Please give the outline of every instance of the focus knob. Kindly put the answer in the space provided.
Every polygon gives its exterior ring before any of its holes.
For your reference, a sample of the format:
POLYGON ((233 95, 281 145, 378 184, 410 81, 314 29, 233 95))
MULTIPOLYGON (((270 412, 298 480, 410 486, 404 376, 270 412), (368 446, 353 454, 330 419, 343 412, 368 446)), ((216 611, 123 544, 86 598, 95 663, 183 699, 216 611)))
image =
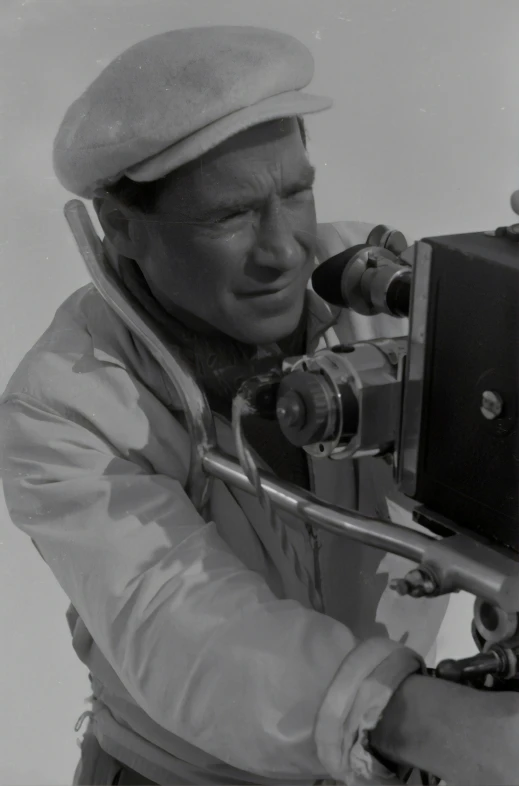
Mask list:
POLYGON ((328 394, 326 380, 322 375, 305 372, 294 372, 283 379, 280 384, 278 392, 276 412, 279 425, 284 436, 294 445, 301 447, 323 440, 328 436, 330 416, 333 412, 333 405, 328 394))

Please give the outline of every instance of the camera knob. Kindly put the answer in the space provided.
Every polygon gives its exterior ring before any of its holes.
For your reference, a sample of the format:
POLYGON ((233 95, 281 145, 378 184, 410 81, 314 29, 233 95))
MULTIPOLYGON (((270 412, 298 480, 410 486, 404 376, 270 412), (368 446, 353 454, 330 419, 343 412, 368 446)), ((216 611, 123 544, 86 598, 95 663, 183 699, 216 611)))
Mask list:
POLYGON ((284 435, 293 444, 300 447, 312 444, 326 437, 330 415, 330 405, 326 387, 327 383, 322 375, 305 372, 294 372, 283 379, 280 384, 278 392, 276 411, 278 422, 284 435))

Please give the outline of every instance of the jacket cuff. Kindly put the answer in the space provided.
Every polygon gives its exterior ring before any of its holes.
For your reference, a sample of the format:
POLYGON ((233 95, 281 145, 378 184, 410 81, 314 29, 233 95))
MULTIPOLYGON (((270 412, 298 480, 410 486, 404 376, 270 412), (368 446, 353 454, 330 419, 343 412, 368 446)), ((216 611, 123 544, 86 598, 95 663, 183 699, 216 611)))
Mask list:
POLYGON ((425 664, 420 655, 403 645, 389 639, 373 638, 358 645, 344 660, 328 690, 318 713, 315 729, 315 740, 319 757, 327 772, 338 781, 349 785, 364 779, 379 783, 399 783, 397 776, 385 767, 369 750, 368 733, 375 728, 395 691, 408 676, 418 672, 425 673, 425 664))

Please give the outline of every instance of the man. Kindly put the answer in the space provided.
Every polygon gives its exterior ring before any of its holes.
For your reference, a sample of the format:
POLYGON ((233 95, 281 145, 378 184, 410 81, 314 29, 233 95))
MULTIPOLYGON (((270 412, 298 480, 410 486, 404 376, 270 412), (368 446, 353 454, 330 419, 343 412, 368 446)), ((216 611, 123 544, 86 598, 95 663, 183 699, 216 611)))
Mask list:
MULTIPOLYGON (((132 329, 131 308, 136 304, 155 327, 156 345, 180 347, 212 404, 221 448, 234 453, 229 420, 233 378, 218 372, 281 351, 291 355, 339 341, 380 334, 401 334, 406 324, 334 314, 307 286, 314 265, 342 248, 366 240, 369 224, 317 225, 302 115, 327 108, 331 101, 301 92, 312 78, 313 60, 304 46, 285 34, 253 28, 216 27, 173 31, 136 44, 111 63, 66 114, 55 142, 54 167, 64 187, 93 202, 105 234, 106 262, 127 305, 116 315, 91 286, 72 294, 13 376, 0 406, 3 482, 12 521, 31 537, 72 603, 68 616, 76 652, 88 668, 92 685, 92 709, 75 780, 77 784, 140 783, 236 783, 395 782, 393 763, 423 768, 455 783, 517 783, 517 700, 513 694, 490 695, 430 679, 422 673, 445 610, 445 599, 419 601, 391 594, 387 580, 406 571, 405 561, 279 515, 276 529, 256 498, 216 482, 205 519, 197 513, 185 490, 191 448, 173 382, 132 329)), ((274 425, 249 423, 247 436, 263 466, 337 504, 388 517, 388 497, 398 504, 388 465, 376 459, 347 462, 313 461, 284 443, 274 425)))

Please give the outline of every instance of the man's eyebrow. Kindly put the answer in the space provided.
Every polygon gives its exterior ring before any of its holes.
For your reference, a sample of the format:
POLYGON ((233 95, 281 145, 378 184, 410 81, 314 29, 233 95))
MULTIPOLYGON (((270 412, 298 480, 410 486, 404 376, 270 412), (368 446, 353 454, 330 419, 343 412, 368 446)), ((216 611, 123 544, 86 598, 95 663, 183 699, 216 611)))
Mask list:
POLYGON ((315 181, 316 171, 315 167, 308 163, 296 179, 287 185, 287 187, 283 189, 283 195, 289 194, 299 190, 313 187, 315 181))
MULTIPOLYGON (((197 219, 203 221, 228 212, 252 209, 259 206, 262 201, 254 198, 248 200, 245 198, 227 198, 223 193, 221 197, 209 206, 201 211, 197 211, 197 219)), ((315 167, 308 163, 298 177, 292 180, 283 187, 281 196, 285 197, 298 191, 312 188, 315 181, 316 171, 315 167)))

